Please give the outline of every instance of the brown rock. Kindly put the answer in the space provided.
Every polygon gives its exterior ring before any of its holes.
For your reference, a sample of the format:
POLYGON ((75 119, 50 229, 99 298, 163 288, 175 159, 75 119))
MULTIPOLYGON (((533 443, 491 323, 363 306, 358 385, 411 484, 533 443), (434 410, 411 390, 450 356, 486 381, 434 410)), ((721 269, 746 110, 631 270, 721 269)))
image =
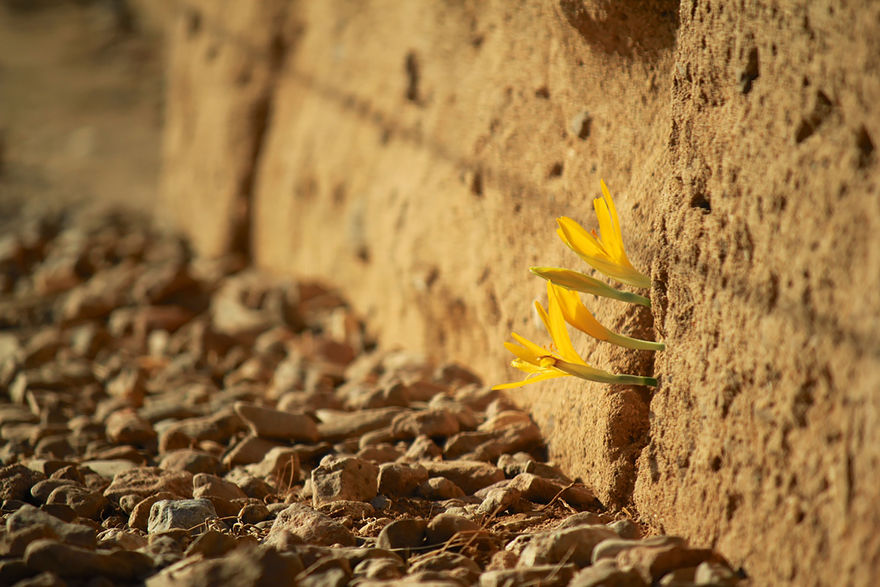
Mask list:
POLYGON ((193 478, 193 498, 205 498, 209 499, 218 498, 229 501, 248 498, 247 496, 238 486, 233 483, 213 475, 202 473, 198 473, 193 478))
POLYGON ((472 494, 476 491, 491 484, 504 479, 504 473, 493 465, 487 463, 472 461, 425 461, 421 463, 427 470, 430 476, 447 478, 458 486, 468 494, 472 494))
MULTIPOLYGON (((304 567, 298 556, 278 552, 273 549, 245 546, 230 551, 225 557, 204 559, 200 556, 191 556, 180 563, 168 567, 147 580, 146 585, 150 587, 174 587, 182 585, 189 587, 213 587, 217 585, 234 585, 244 587, 256 587, 275 584, 282 585, 300 573, 304 567)), ((210 534, 206 533, 197 542, 210 534)))
POLYGON ((599 543, 610 538, 617 538, 616 533, 604 526, 583 526, 534 535, 521 553, 517 567, 528 567, 540 564, 556 564, 564 559, 580 567, 588 566, 592 561, 592 552, 599 543))
POLYGON ((647 587, 647 585, 635 569, 620 569, 612 560, 600 560, 595 564, 583 569, 575 575, 570 584, 573 587, 647 587))
POLYGON ((63 504, 69 507, 78 515, 84 518, 91 519, 98 518, 100 513, 110 504, 100 492, 92 491, 84 487, 78 486, 74 484, 67 484, 55 488, 48 497, 46 501, 47 504, 63 504))
POLYGON ((450 513, 442 513, 432 518, 427 526, 426 533, 426 539, 428 544, 439 544, 444 543, 459 534, 468 535, 480 529, 480 525, 469 519, 462 516, 450 513))
POLYGON ((311 480, 314 487, 313 502, 315 506, 320 504, 337 500, 368 501, 377 495, 377 480, 380 469, 370 462, 352 457, 333 457, 329 456, 324 458, 319 466, 312 470, 311 480))
POLYGON ((377 492, 389 496, 407 496, 412 494, 417 488, 428 479, 428 472, 422 465, 418 464, 385 463, 379 466, 377 492))
POLYGON ((180 498, 187 498, 192 497, 192 475, 185 471, 170 471, 152 467, 139 467, 117 474, 104 492, 104 496, 112 500, 116 500, 125 495, 135 494, 145 498, 160 492, 167 492, 180 498))
POLYGON ((447 410, 430 409, 421 411, 401 413, 395 417, 391 424, 392 433, 398 438, 413 438, 423 435, 430 437, 447 437, 458 433, 460 429, 459 422, 452 413, 447 410))
POLYGON ((306 543, 329 546, 336 544, 351 546, 355 545, 355 538, 347 528, 329 517, 303 504, 292 504, 278 514, 267 536, 266 543, 271 544, 276 541, 285 533, 289 533, 299 538, 306 543))
POLYGON ((112 442, 123 444, 130 444, 144 446, 156 441, 157 436, 150 423, 140 418, 134 411, 124 410, 113 412, 105 422, 107 438, 112 442))
POLYGON ((14 534, 23 530, 42 527, 46 528, 45 536, 59 539, 66 543, 85 548, 95 548, 95 529, 79 524, 67 523, 56 517, 29 505, 23 505, 8 517, 6 521, 6 531, 10 534, 14 534))
MULTIPOLYGON (((562 565, 539 565, 526 569, 519 568, 487 571, 480 576, 480 587, 502 587, 510 585, 528 585, 532 584, 550 587, 563 587, 568 585, 577 570, 576 566, 572 564, 562 565)), ((617 584, 609 584, 609 587, 618 587, 617 584)))
POLYGON ((424 541, 426 527, 427 525, 425 520, 412 518, 402 518, 394 521, 384 527, 381 531, 376 542, 377 547, 388 550, 406 549, 415 548, 421 546, 424 541))
POLYGON ((594 564, 600 560, 605 559, 610 559, 615 560, 619 553, 632 548, 643 546, 647 547, 664 546, 668 546, 672 545, 686 547, 685 542, 682 538, 662 535, 660 536, 653 536, 642 540, 615 538, 606 539, 598 544, 594 549, 592 559, 594 564))
POLYGON ((616 556, 617 565, 621 568, 631 568, 636 570, 644 581, 649 583, 660 579, 663 575, 676 569, 688 567, 694 567, 704 562, 723 562, 721 558, 710 550, 706 549, 692 549, 680 544, 670 544, 654 546, 641 546, 621 551, 616 556))
POLYGON ((272 478, 278 486, 285 484, 289 486, 299 479, 300 463, 299 454, 296 449, 280 446, 269 450, 260 462, 249 465, 247 469, 252 474, 258 477, 272 478))
POLYGON ((403 459, 410 462, 433 460, 444 453, 437 444, 431 439, 424 435, 419 435, 412 443, 404 455, 403 459))
POLYGON ((95 552, 50 540, 43 539, 35 541, 28 546, 24 557, 26 565, 32 569, 40 571, 51 571, 61 576, 75 578, 86 578, 100 576, 121 580, 131 580, 144 573, 152 568, 152 559, 147 555, 133 551, 95 552))
POLYGON ((318 428, 314 421, 304 414, 275 410, 257 405, 240 402, 235 402, 235 411, 246 423, 254 435, 266 438, 292 441, 315 442, 319 439, 318 428))
POLYGON ((425 499, 434 500, 441 500, 459 498, 464 497, 466 494, 460 487, 450 480, 444 477, 434 477, 428 479, 418 487, 417 494, 425 499))
POLYGON ((14 464, 3 467, 0 467, 0 500, 22 500, 27 497, 32 487, 38 482, 45 479, 45 475, 30 469, 20 464, 14 464))
POLYGON ((233 449, 229 451, 223 459, 223 465, 229 468, 239 465, 245 465, 261 462, 270 451, 276 448, 284 448, 284 444, 255 436, 247 436, 237 443, 233 449))
POLYGON ((178 471, 187 471, 193 474, 204 473, 215 474, 219 472, 221 468, 219 459, 207 452, 186 448, 171 451, 166 453, 159 462, 159 468, 178 471))
POLYGON ((145 531, 147 530, 148 523, 151 509, 153 504, 161 500, 171 500, 179 497, 174 494, 167 492, 160 492, 149 496, 138 501, 131 511, 128 523, 130 527, 145 531))
POLYGON ((318 427, 321 438, 330 442, 334 442, 355 436, 359 436, 371 431, 388 426, 395 417, 401 412, 401 408, 391 407, 353 412, 344 412, 333 410, 320 410, 316 413, 320 421, 318 427))

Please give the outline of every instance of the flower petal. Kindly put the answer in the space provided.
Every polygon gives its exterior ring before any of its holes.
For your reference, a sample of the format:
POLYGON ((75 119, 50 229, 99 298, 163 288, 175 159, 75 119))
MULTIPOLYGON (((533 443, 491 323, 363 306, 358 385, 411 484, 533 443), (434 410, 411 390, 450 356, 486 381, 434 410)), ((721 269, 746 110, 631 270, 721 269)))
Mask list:
POLYGON ((577 363, 582 363, 583 361, 574 349, 567 329, 567 325, 558 300, 554 293, 552 282, 547 282, 549 305, 547 324, 548 330, 559 354, 565 360, 577 363))
POLYGON ((578 293, 553 285, 551 281, 550 295, 555 296, 560 307, 565 321, 580 330, 599 340, 605 341, 609 339, 610 331, 598 322, 592 314, 582 302, 578 293))
POLYGON ((520 381, 496 385, 491 388, 494 390, 498 390, 515 388, 549 379, 567 376, 569 374, 558 371, 550 371, 540 374, 528 377, 520 381))

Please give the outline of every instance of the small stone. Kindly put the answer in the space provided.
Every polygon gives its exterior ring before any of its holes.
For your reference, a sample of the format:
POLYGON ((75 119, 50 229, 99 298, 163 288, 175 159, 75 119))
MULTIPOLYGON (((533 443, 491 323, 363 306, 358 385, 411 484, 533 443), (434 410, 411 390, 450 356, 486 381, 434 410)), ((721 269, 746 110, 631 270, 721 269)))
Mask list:
MULTIPOLYGON (((133 507, 129 517, 129 526, 143 531, 147 530, 152 505, 158 501, 165 500, 171 500, 179 497, 169 492, 160 492, 152 495, 141 500, 133 507)), ((140 496, 126 496, 126 498, 134 497, 137 498, 140 496)))
POLYGON ((196 538, 185 551, 185 557, 200 555, 205 558, 213 558, 221 556, 234 549, 239 544, 233 536, 214 530, 208 530, 196 538))
POLYGON ((324 503, 341 499, 359 501, 368 501, 377 495, 377 480, 380 469, 370 462, 352 457, 328 457, 322 459, 321 464, 311 472, 311 479, 314 487, 313 502, 315 506, 324 503))
POLYGON ((444 453, 437 444, 430 438, 424 435, 419 435, 413 442, 407 450, 403 458, 406 462, 415 462, 420 461, 433 460, 444 453))
POLYGON ((387 443, 381 443, 376 445, 366 446, 358 451, 355 456, 358 458, 370 461, 376 464, 389 463, 395 461, 401 457, 403 453, 399 448, 387 443))
POLYGON ((424 467, 418 464, 411 465, 398 463, 386 463, 379 466, 378 481, 378 492, 385 495, 392 496, 407 496, 412 494, 418 487, 422 483, 428 480, 428 472, 424 467))
POLYGON ((460 429, 459 422, 452 413, 447 410, 430 409, 416 412, 404 412, 395 417, 391 424, 392 433, 397 438, 414 438, 423 434, 429 437, 447 437, 457 434, 460 429))
POLYGON ((611 560, 602 560, 597 563, 582 570, 576 574, 570 583, 570 587, 648 587, 646 583, 635 569, 621 569, 611 560))
POLYGON ((453 482, 443 477, 433 477, 421 484, 417 489, 417 494, 423 498, 435 501, 460 498, 465 496, 465 492, 453 482))
POLYGON ((173 471, 165 470, 154 467, 138 467, 123 472, 116 475, 111 483, 104 492, 104 496, 112 500, 117 500, 124 495, 136 494, 144 498, 160 492, 167 492, 182 498, 190 498, 192 494, 192 475, 185 471, 173 471))
POLYGON ((676 569, 698 566, 701 562, 722 562, 718 555, 707 549, 691 549, 681 544, 670 544, 654 546, 640 546, 618 552, 615 560, 620 568, 634 568, 640 575, 644 581, 649 583, 660 579, 663 575, 676 569))
POLYGON ((261 502, 254 502, 252 503, 248 503, 241 508, 237 517, 242 523, 249 524, 256 524, 268 519, 271 515, 269 509, 261 502))
POLYGON ((425 520, 410 518, 401 518, 390 523, 383 528, 378 537, 376 543, 377 547, 389 550, 414 548, 422 545, 425 536, 425 532, 427 525, 425 520))
POLYGON ((97 537, 98 546, 104 548, 119 548, 129 550, 136 550, 145 547, 148 543, 147 538, 140 534, 124 530, 120 528, 111 528, 101 532, 97 537))
POLYGON ((277 515, 265 542, 270 543, 279 541, 284 533, 292 534, 307 543, 328 546, 339 544, 347 546, 355 546, 355 536, 342 524, 304 504, 292 504, 277 515))
POLYGON ((123 550, 108 552, 95 552, 49 539, 41 539, 33 542, 28 546, 24 557, 26 565, 32 569, 40 571, 51 571, 65 577, 78 578, 86 578, 101 576, 119 580, 131 580, 151 569, 153 562, 149 556, 140 552, 123 550))
POLYGON ((380 558, 376 559, 367 559, 360 562, 353 570, 354 577, 362 577, 365 579, 379 581, 391 581, 402 577, 406 569, 406 565, 400 560, 385 558, 380 558))
POLYGON ((694 584, 699 585, 723 586, 722 587, 737 585, 740 579, 738 575, 724 563, 710 561, 706 561, 698 564, 694 577, 694 584))
POLYGON ((77 484, 76 482, 68 479, 46 479, 35 484, 30 491, 32 497, 41 503, 45 503, 51 493, 57 488, 63 485, 68 485, 77 484))
POLYGON ((389 426, 391 422, 403 409, 395 407, 390 407, 354 412, 345 412, 334 410, 318 410, 316 414, 320 420, 318 427, 321 439, 331 442, 336 442, 348 438, 362 435, 368 432, 389 426))
POLYGON ((512 585, 540 585, 544 587, 564 587, 568 585, 577 570, 576 566, 572 564, 565 565, 539 565, 526 569, 518 568, 499 570, 492 570, 482 573, 479 578, 479 587, 506 587, 512 585))
POLYGON ((299 452, 294 448, 279 446, 271 449, 267 452, 261 461, 247 466, 247 470, 252 474, 258 477, 271 478, 279 487, 285 483, 288 487, 299 479, 300 463, 299 452))
POLYGON ((142 419, 133 410, 120 410, 111 414, 104 423, 108 440, 115 443, 145 446, 155 442, 157 436, 150 423, 142 419))
POLYGON ((238 443, 223 459, 223 465, 229 468, 239 465, 246 465, 261 462, 268 452, 275 448, 282 447, 281 443, 255 436, 247 436, 238 443))
POLYGON ((194 475, 201 473, 216 474, 221 470, 220 461, 214 456, 206 452, 187 448, 170 451, 165 454, 159 462, 159 468, 174 471, 187 471, 194 475))
POLYGON ((225 479, 237 485, 248 497, 262 500, 267 496, 273 492, 273 488, 263 480, 254 476, 239 467, 231 471, 224 476, 225 479))
POLYGON ((76 546, 87 548, 95 548, 96 533, 92 528, 78 524, 68 523, 57 518, 30 505, 23 505, 6 519, 6 531, 11 534, 27 528, 35 528, 41 526, 49 528, 52 534, 64 542, 76 546))
POLYGON ((82 465, 90 469, 100 476, 106 479, 112 480, 116 475, 134 468, 138 466, 142 466, 143 462, 135 463, 130 460, 116 458, 118 459, 91 459, 83 462, 82 465))
POLYGON ((579 512, 568 517, 559 524, 556 529, 559 530, 587 525, 596 525, 603 524, 605 520, 602 516, 592 512, 579 512))
POLYGON ((496 487, 489 490, 477 510, 477 514, 483 516, 495 516, 514 506, 520 502, 523 494, 520 490, 509 485, 505 487, 496 487))
POLYGON ((617 556, 620 552, 641 546, 667 546, 672 545, 685 546, 684 540, 679 537, 661 535, 650 537, 644 540, 613 538, 607 539, 599 543, 594 549, 592 557, 592 561, 594 564, 600 560, 605 559, 615 560, 617 556))
POLYGON ((45 475, 30 469, 20 464, 13 464, 4 467, 0 467, 0 500, 8 500, 12 499, 23 500, 27 498, 32 487, 38 482, 45 479, 45 475))
POLYGON ((288 584, 303 571, 304 565, 298 556, 278 552, 273 549, 245 546, 231 551, 226 556, 201 560, 195 557, 185 559, 179 563, 166 568, 146 581, 146 587, 168 587, 182 585, 188 587, 214 587, 218 585, 255 586, 288 584))
POLYGON ((465 535, 479 530, 480 526, 475 522, 469 519, 459 515, 451 513, 441 513, 433 518, 427 525, 426 534, 427 543, 432 545, 444 543, 461 533, 465 535))
POLYGON ((439 572, 451 572, 457 578, 468 584, 473 584, 481 573, 481 568, 474 560, 458 553, 447 551, 440 551, 423 554, 410 560, 409 573, 414 574, 428 571, 439 572))
POLYGON ((214 475, 203 473, 199 473, 193 477, 193 497, 210 499, 216 497, 228 500, 241 499, 247 498, 247 495, 238 486, 231 482, 220 478, 214 475))
POLYGON ((631 520, 627 519, 621 519, 608 524, 608 527, 614 531, 623 539, 638 539, 641 533, 639 526, 631 520))
POLYGON ((469 495, 482 488, 504 479, 504 473, 493 465, 487 463, 475 461, 426 461, 421 463, 427 470, 431 477, 444 477, 453 482, 469 495))
POLYGON ((618 537, 613 531, 604 526, 583 526, 562 530, 558 530, 533 536, 521 553, 518 567, 528 567, 540 564, 556 564, 563 560, 573 563, 579 567, 588 566, 592 561, 592 554, 594 547, 604 540, 618 537))
POLYGON ((69 484, 56 487, 46 500, 46 504, 63 504, 68 506, 78 515, 84 518, 91 519, 98 518, 101 512, 109 506, 109 502, 102 494, 74 484, 69 484))
POLYGON ((193 534, 198 534, 204 531, 204 525, 209 520, 217 518, 217 514, 211 501, 206 499, 187 499, 183 500, 159 500, 151 506, 147 527, 147 533, 154 534, 175 529, 181 529, 186 530, 193 534))
POLYGON ((266 438, 291 441, 316 442, 319 437, 317 424, 305 414, 277 410, 243 402, 235 402, 234 407, 236 412, 248 426, 254 435, 266 438))

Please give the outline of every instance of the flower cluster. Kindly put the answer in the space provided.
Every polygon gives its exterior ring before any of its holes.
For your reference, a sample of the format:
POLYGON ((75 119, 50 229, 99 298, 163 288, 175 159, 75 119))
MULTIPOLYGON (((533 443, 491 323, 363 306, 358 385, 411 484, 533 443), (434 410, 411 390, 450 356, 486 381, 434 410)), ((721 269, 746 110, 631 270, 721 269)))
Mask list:
MULTIPOLYGON (((511 334, 515 342, 505 342, 505 347, 516 356, 511 365, 528 375, 520 381, 498 385, 494 389, 508 389, 556 377, 573 376, 604 383, 657 386, 656 378, 610 373, 593 367, 586 363, 574 349, 568 331, 569 325, 599 340, 634 349, 658 351, 665 348, 664 343, 636 339, 613 332, 598 322, 582 301, 579 292, 583 292, 650 307, 650 300, 646 297, 614 288, 597 279, 583 273, 562 268, 546 267, 531 267, 533 273, 547 280, 548 309, 536 302, 536 308, 552 340, 549 348, 542 347, 515 333, 511 334)), ((593 201, 598 220, 600 233, 589 232, 571 218, 563 217, 557 219, 557 233, 563 242, 593 268, 619 282, 638 288, 650 288, 650 278, 634 268, 625 252, 618 216, 607 186, 601 181, 602 196, 593 201)))

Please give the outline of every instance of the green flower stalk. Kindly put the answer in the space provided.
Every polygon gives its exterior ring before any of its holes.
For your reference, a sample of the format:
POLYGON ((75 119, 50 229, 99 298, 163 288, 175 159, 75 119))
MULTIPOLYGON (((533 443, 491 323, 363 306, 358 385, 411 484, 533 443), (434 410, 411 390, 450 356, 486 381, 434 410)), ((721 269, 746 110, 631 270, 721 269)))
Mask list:
POLYGON ((580 272, 562 268, 548 267, 531 267, 530 272, 559 286, 572 290, 614 299, 628 303, 637 304, 650 307, 651 303, 649 298, 634 293, 621 291, 612 287, 597 279, 580 272))

